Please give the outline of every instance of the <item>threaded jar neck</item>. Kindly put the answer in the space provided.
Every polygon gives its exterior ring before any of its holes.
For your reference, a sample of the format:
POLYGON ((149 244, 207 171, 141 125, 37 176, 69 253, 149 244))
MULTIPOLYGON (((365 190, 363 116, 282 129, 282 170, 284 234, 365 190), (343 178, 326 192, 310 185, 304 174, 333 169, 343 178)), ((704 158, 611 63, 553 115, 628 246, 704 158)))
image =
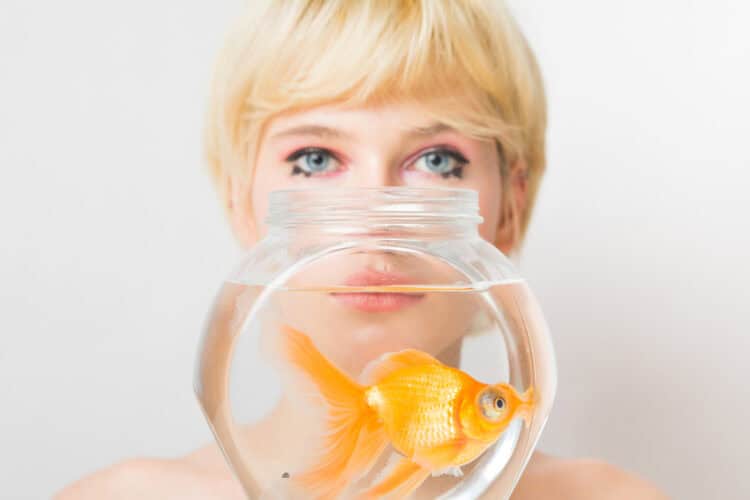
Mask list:
POLYGON ((328 232, 344 233, 369 232, 387 229, 400 231, 459 232, 476 233, 478 224, 483 220, 479 213, 478 196, 476 191, 465 189, 397 187, 377 188, 346 188, 290 189, 271 192, 267 222, 271 228, 287 229, 316 227, 323 228, 328 232))

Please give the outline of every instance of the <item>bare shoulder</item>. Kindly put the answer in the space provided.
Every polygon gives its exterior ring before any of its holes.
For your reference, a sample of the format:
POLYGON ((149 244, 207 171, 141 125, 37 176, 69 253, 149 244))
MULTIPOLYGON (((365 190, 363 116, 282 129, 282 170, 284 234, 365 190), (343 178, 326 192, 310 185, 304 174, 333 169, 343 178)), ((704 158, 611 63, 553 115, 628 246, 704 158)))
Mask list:
POLYGON ((85 477, 68 486, 53 498, 57 500, 122 499, 196 499, 215 498, 235 500, 243 498, 242 492, 238 484, 231 475, 202 465, 189 458, 172 460, 156 459, 136 459, 124 461, 85 477))
POLYGON ((537 500, 556 499, 600 500, 667 500, 667 496, 650 483, 632 474, 605 462, 592 459, 579 459, 569 460, 536 453, 518 484, 511 500, 522 500, 533 499, 537 500))

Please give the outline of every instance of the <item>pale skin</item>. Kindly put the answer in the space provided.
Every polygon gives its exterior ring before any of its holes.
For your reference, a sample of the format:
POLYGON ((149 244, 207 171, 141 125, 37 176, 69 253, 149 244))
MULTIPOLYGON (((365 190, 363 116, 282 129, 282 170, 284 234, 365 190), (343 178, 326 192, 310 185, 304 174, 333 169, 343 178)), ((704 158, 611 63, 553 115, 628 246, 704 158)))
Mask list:
MULTIPOLYGON (((280 116, 271 121, 259 143, 255 172, 249 186, 240 182, 232 182, 231 219, 232 229, 241 245, 249 247, 262 238, 266 230, 263 223, 270 191, 283 188, 324 186, 331 187, 427 186, 459 187, 473 189, 479 193, 480 211, 484 221, 479 228, 480 235, 508 255, 521 243, 514 240, 520 217, 501 219, 502 202, 513 200, 516 214, 522 214, 526 207, 526 189, 523 159, 512 163, 509 178, 501 179, 499 164, 502 160, 495 141, 470 137, 432 121, 417 105, 396 101, 388 105, 354 108, 327 106, 280 116), (503 182, 507 183, 508 200, 503 200, 503 182), (305 148, 317 148, 300 155, 305 148)), ((71 484, 55 497, 61 500, 114 499, 243 499, 244 494, 216 445, 211 444, 178 459, 134 459, 117 464, 71 484)), ((574 499, 662 499, 666 497, 649 483, 606 463, 587 459, 568 460, 535 452, 511 498, 515 500, 574 499)), ((248 432, 260 450, 287 449, 299 441, 287 429, 298 427, 293 410, 281 404, 274 413, 274 418, 262 422, 248 432)), ((273 458, 267 455, 251 458, 253 472, 260 478, 277 477, 273 458)), ((500 491, 488 491, 484 498, 501 498, 500 491)))

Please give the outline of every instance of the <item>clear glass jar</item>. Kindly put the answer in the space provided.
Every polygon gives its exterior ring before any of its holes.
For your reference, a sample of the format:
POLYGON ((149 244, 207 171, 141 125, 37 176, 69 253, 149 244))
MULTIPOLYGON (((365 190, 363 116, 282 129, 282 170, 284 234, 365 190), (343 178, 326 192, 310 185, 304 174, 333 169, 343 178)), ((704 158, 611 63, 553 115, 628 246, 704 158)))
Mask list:
POLYGON ((416 498, 478 498, 487 490, 509 497, 531 455, 550 412, 557 384, 553 350, 542 312, 523 278, 500 251, 479 236, 478 194, 466 189, 380 188, 288 190, 271 193, 267 236, 248 252, 223 284, 208 318, 198 357, 195 382, 197 396, 217 441, 250 498, 330 498, 403 497, 413 492, 416 498))

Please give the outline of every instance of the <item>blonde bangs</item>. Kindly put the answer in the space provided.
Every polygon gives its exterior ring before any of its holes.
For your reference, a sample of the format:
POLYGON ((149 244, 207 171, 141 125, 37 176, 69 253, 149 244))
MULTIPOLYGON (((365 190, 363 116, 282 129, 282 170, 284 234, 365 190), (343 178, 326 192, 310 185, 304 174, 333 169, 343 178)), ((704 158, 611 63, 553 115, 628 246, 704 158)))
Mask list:
POLYGON ((207 129, 207 153, 214 177, 222 189, 227 175, 246 180, 252 171, 257 143, 267 122, 277 114, 333 103, 355 106, 402 100, 418 102, 433 118, 471 136, 498 140, 510 162, 522 157, 528 166, 527 208, 531 207, 544 164, 544 132, 546 121, 543 87, 536 63, 523 36, 501 1, 368 0, 283 0, 271 2, 264 10, 255 1, 245 20, 240 22, 223 50, 217 67, 207 129))

